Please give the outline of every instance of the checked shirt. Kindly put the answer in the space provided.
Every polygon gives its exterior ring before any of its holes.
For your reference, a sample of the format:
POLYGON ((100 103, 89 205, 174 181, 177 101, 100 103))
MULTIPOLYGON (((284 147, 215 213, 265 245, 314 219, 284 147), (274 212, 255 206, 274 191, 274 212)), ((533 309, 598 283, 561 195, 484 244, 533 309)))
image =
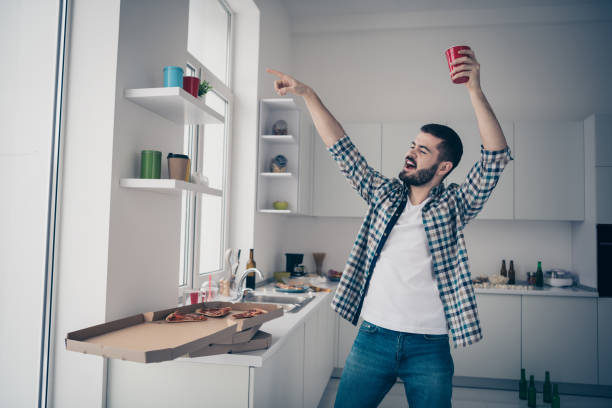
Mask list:
MULTIPOLYGON (((431 190, 429 195, 431 199, 423 206, 422 213, 423 222, 432 258, 434 272, 447 323, 447 328, 452 339, 454 347, 470 345, 482 339, 475 297, 468 264, 468 259, 463 229, 480 211, 493 190, 506 164, 512 159, 509 148, 497 151, 487 151, 481 145, 481 158, 470 170, 465 181, 460 185, 453 183, 446 187, 442 183, 431 190)), ((342 277, 332 302, 332 309, 356 326, 371 276, 381 251, 392 228, 403 211, 408 199, 409 188, 397 178, 388 178, 370 167, 346 134, 328 150, 351 185, 368 204, 368 209, 344 269, 342 277)))

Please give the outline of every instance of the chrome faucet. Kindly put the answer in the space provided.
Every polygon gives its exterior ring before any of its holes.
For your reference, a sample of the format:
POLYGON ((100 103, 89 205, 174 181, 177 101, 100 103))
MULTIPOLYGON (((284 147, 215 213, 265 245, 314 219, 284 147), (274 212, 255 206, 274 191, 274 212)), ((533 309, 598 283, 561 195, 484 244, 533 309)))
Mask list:
POLYGON ((243 301, 245 296, 247 292, 252 292, 253 290, 249 288, 242 288, 247 276, 251 272, 255 272, 259 277, 262 281, 264 279, 263 275, 258 269, 254 268, 248 268, 241 274, 238 280, 236 287, 236 295, 232 302, 236 302, 243 301))

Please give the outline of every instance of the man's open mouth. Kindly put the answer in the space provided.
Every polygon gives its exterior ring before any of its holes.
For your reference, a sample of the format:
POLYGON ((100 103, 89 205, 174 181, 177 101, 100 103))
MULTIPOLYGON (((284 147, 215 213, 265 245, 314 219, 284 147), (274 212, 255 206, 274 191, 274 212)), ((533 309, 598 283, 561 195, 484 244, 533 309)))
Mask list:
POLYGON ((406 159, 405 164, 404 170, 408 170, 416 168, 416 163, 410 159, 406 159))

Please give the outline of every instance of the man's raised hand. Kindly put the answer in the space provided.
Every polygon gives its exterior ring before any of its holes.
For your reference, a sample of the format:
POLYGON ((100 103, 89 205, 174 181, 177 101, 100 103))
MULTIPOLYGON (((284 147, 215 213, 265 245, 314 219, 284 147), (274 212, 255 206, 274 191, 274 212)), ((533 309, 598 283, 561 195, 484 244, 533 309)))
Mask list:
POLYGON ((283 96, 287 94, 287 92, 293 93, 300 96, 304 96, 308 92, 308 87, 304 84, 298 81, 292 77, 282 72, 267 68, 267 72, 272 74, 280 78, 274 81, 274 88, 278 95, 283 96))
POLYGON ((454 68, 452 68, 451 75, 451 79, 455 79, 459 77, 468 77, 468 82, 464 83, 468 89, 473 91, 480 90, 480 65, 476 58, 474 51, 470 49, 464 49, 457 51, 466 56, 458 58, 453 61, 454 68))

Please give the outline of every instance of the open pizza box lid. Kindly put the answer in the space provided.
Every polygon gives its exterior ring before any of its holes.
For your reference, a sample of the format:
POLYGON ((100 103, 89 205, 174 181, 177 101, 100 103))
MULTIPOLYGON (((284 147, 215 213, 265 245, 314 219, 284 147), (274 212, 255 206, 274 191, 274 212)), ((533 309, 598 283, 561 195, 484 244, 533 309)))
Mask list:
POLYGON ((239 335, 238 333, 261 325, 266 321, 282 316, 283 310, 279 305, 246 303, 208 302, 136 315, 68 333, 65 340, 67 350, 144 363, 168 361, 192 352, 205 348, 211 344, 227 344, 240 343, 250 340, 257 330, 239 335), (209 318, 205 321, 170 323, 165 320, 166 316, 175 311, 190 313, 201 307, 213 308, 231 306, 232 310, 229 315, 221 318, 209 318), (253 308, 265 309, 267 313, 244 319, 234 319, 232 315, 253 308))
POLYGON ((246 342, 235 344, 210 344, 209 346, 188 354, 189 357, 199 357, 219 354, 236 353, 270 348, 272 336, 268 333, 263 331, 257 331, 253 338, 246 342))

